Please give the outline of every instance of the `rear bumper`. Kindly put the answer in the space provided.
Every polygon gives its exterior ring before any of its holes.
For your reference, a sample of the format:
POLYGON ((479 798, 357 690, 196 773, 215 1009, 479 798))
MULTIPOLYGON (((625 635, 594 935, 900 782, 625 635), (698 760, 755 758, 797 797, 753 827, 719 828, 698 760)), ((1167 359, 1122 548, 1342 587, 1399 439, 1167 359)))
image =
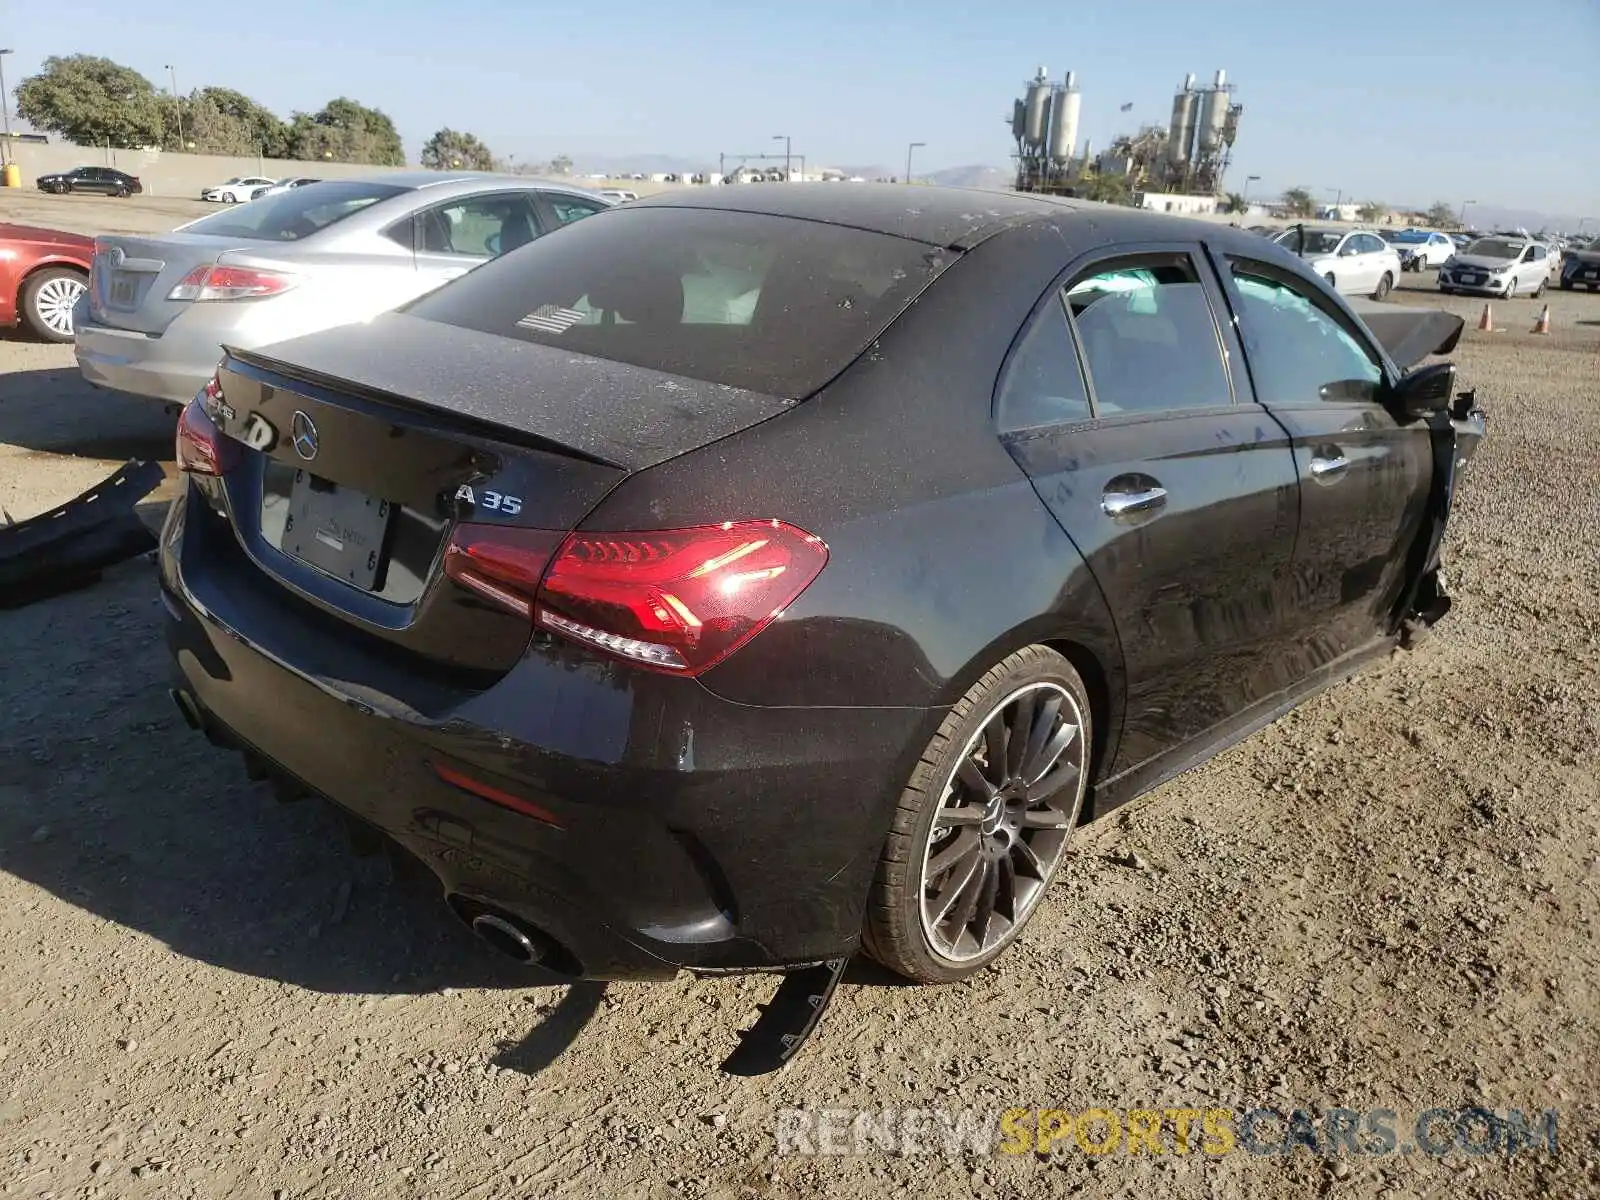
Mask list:
POLYGON ((89 315, 87 297, 80 299, 74 311, 74 340, 76 361, 85 380, 97 386, 176 404, 187 404, 211 376, 221 356, 220 345, 210 336, 190 337, 180 327, 181 321, 173 323, 163 335, 155 336, 97 325, 89 315))
POLYGON ((171 509, 161 548, 162 589, 177 683, 229 737, 270 765, 384 831, 426 862, 452 897, 513 915, 556 941, 564 970, 590 978, 662 978, 682 969, 743 970, 791 966, 838 957, 856 948, 869 883, 895 798, 940 713, 917 709, 770 709, 727 703, 696 683, 598 662, 557 643, 533 646, 518 667, 493 684, 468 686, 398 663, 396 652, 369 647, 352 630, 332 626, 245 561, 230 531, 192 483, 171 509), (443 780, 439 768, 548 814, 543 820, 443 780))

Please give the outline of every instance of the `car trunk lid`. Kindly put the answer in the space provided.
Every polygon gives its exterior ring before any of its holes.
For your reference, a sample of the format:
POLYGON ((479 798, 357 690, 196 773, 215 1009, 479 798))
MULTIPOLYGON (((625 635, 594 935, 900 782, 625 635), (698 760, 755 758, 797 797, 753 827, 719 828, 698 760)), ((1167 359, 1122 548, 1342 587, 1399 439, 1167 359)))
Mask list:
POLYGON ((228 350, 211 410, 221 431, 249 448, 224 482, 235 533, 267 584, 294 592, 330 617, 442 666, 502 672, 522 656, 532 625, 445 577, 442 553, 452 527, 463 521, 506 527, 536 552, 549 552, 627 475, 782 412, 790 402, 414 318, 384 316, 364 326, 305 336, 263 351, 228 350))

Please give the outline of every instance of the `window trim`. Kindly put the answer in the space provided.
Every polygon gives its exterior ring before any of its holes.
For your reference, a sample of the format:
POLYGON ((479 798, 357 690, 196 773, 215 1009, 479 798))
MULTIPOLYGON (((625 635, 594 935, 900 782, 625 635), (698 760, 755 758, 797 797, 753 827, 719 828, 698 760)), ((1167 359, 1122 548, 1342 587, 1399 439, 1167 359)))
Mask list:
MULTIPOLYGON (((1367 404, 1386 408, 1384 399, 1401 375, 1385 349, 1348 310, 1343 299, 1319 277, 1294 271, 1219 244, 1207 242, 1207 247, 1239 334, 1243 360, 1254 391, 1256 367, 1242 333, 1248 323, 1244 313, 1243 299, 1232 276, 1232 262, 1237 261, 1248 266, 1249 270, 1295 291, 1338 325, 1375 359, 1380 368, 1379 397, 1371 401, 1342 401, 1338 403, 1367 404)), ((1330 401, 1303 402, 1308 407, 1326 406, 1330 401)), ((1301 402, 1276 407, 1293 407, 1301 402)))

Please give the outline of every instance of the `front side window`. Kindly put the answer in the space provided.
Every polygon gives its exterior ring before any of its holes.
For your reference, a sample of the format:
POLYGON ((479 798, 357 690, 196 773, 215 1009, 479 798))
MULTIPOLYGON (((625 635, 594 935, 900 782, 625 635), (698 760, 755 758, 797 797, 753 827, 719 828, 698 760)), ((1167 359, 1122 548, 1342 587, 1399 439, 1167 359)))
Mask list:
POLYGON ((1085 358, 1097 415, 1211 407, 1232 404, 1232 392, 1211 307, 1193 262, 1188 255, 1165 255, 1126 261, 1112 269, 1103 269, 1068 286, 1067 300, 1085 358))
POLYGON ((1056 294, 1034 319, 1008 365, 997 403, 997 419, 1002 432, 1013 432, 1090 418, 1091 414, 1086 388, 1060 293, 1056 294))
POLYGON ((1232 274, 1242 302, 1241 325, 1258 398, 1266 405, 1328 400, 1376 402, 1383 376, 1379 361, 1330 314, 1319 307, 1301 288, 1238 259, 1231 260, 1232 274))
POLYGON ((376 182, 334 181, 284 192, 203 218, 183 227, 186 232, 255 240, 284 241, 302 240, 372 205, 403 194, 409 189, 376 182))

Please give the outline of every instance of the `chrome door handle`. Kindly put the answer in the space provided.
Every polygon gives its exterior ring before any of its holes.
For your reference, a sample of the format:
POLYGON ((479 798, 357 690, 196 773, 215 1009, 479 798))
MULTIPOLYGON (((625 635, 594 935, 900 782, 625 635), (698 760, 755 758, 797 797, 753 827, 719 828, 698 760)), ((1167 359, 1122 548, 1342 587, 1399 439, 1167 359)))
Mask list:
POLYGON ((1313 476, 1317 478, 1324 478, 1336 475, 1346 470, 1350 464, 1350 460, 1342 454, 1335 457, 1313 457, 1310 464, 1310 469, 1313 476))
POLYGON ((1114 518, 1149 511, 1165 505, 1167 494, 1166 488, 1158 486, 1135 492, 1114 492, 1103 494, 1101 507, 1106 514, 1114 518))

